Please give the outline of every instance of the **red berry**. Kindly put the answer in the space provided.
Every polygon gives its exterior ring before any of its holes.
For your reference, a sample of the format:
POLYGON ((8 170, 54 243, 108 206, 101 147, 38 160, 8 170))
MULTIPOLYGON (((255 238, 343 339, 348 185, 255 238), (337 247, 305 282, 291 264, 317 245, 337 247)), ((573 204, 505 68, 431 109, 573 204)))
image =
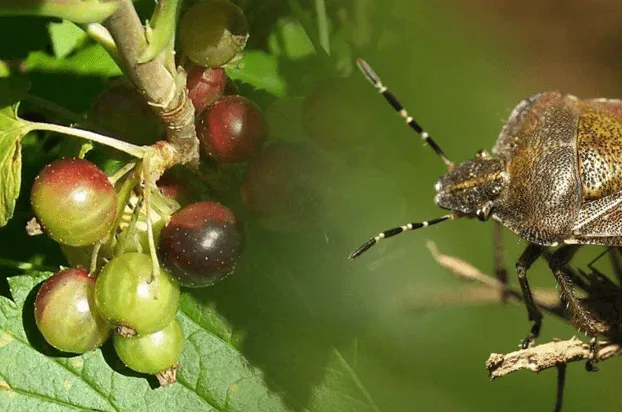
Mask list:
POLYGON ((96 312, 94 300, 95 279, 88 276, 88 271, 81 269, 68 268, 57 273, 46 280, 38 292, 35 301, 35 320, 39 329, 48 343, 62 351, 74 353, 83 353, 101 346, 106 341, 110 334, 109 324, 96 312))
POLYGON ((197 133, 205 153, 220 162, 227 163, 243 162, 259 151, 265 141, 267 126, 261 109, 253 102, 243 96, 224 96, 198 116, 197 124, 197 133))
POLYGON ((186 205, 192 202, 196 195, 193 191, 192 185, 186 180, 169 170, 167 170, 156 183, 162 194, 176 200, 181 206, 186 205))
POLYGON ((230 209, 216 202, 198 202, 185 207, 172 216, 170 222, 161 232, 158 248, 159 261, 168 272, 178 280, 182 286, 197 287, 207 286, 233 272, 242 251, 243 245, 243 233, 241 224, 230 209))
POLYGON ((201 66, 194 65, 188 72, 186 86, 188 90, 188 96, 191 100, 195 108, 196 113, 200 113, 224 94, 225 89, 227 82, 227 77, 223 68, 205 68, 201 66))
POLYGON ((67 158, 56 161, 46 166, 35 179, 31 194, 31 202, 37 218, 50 236, 60 243, 72 246, 83 246, 92 244, 106 236, 114 225, 117 208, 117 197, 113 187, 104 173, 91 163, 82 159, 67 158))

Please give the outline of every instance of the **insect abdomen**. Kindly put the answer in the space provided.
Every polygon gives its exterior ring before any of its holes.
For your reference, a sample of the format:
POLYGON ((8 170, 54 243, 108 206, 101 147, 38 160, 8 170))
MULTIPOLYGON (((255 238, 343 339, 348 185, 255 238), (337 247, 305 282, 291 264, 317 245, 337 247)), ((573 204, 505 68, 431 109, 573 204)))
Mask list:
POLYGON ((582 194, 584 201, 599 199, 622 190, 622 101, 616 100, 588 100, 580 102, 581 112, 578 125, 577 146, 579 173, 582 184, 582 194))

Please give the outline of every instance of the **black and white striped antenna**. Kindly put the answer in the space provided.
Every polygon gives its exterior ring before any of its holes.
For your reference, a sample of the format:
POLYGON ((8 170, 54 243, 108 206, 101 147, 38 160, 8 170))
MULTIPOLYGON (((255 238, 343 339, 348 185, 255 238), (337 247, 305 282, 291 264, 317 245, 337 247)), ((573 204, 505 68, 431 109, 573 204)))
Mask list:
MULTIPOLYGON (((412 129, 420 135, 423 141, 429 145, 450 170, 455 166, 446 156, 438 144, 432 138, 407 112, 406 110, 398 100, 383 84, 378 76, 365 60, 359 58, 355 61, 361 71, 372 84, 384 97, 387 101, 412 129)), ((449 220, 453 220, 462 216, 453 213, 427 221, 409 223, 405 225, 389 229, 382 232, 367 241, 350 254, 349 259, 356 259, 376 244, 381 240, 406 232, 434 225, 449 220)))
POLYGON ((383 231, 360 246, 355 251, 350 254, 349 259, 355 259, 357 258, 381 240, 398 235, 406 231, 410 231, 426 227, 440 223, 447 220, 452 220, 458 217, 456 214, 449 214, 444 216, 427 221, 419 222, 413 222, 408 224, 383 231))
POLYGON ((384 97, 387 101, 415 132, 419 134, 424 142, 428 144, 441 159, 450 170, 454 165, 446 156, 440 147, 432 138, 420 125, 417 121, 408 114, 406 110, 396 97, 383 84, 379 77, 365 60, 359 58, 356 59, 356 63, 360 70, 371 83, 384 97))

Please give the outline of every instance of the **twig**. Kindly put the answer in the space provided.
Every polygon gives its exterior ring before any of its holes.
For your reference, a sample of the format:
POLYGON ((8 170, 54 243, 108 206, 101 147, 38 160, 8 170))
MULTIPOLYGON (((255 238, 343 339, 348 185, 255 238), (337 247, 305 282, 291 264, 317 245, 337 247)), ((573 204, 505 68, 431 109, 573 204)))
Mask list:
MULTIPOLYGON (((587 361, 586 368, 593 371, 593 360, 601 361, 622 354, 622 349, 619 339, 616 334, 617 328, 610 325, 599 333, 607 330, 614 340, 608 342, 602 342, 595 347, 595 339, 589 344, 583 342, 575 337, 569 340, 562 341, 558 340, 544 344, 523 349, 506 354, 492 353, 486 362, 486 366, 491 380, 502 377, 513 372, 524 369, 538 373, 548 368, 557 368, 557 391, 554 412, 561 412, 566 376, 567 363, 581 361, 587 361)), ((457 275, 469 280, 485 285, 488 289, 502 292, 500 301, 505 296, 515 301, 523 301, 522 294, 509 288, 504 282, 485 274, 466 262, 451 256, 442 255, 432 242, 428 242, 428 247, 437 262, 457 275)), ((534 291, 535 303, 543 309, 559 316, 571 324, 575 324, 570 313, 560 301, 559 293, 545 295, 540 291, 534 291)), ((612 298, 610 287, 599 291, 598 282, 594 283, 595 287, 591 288, 592 283, 584 283, 582 287, 588 295, 588 300, 593 299, 600 302, 600 292, 609 302, 612 298)), ((619 325, 619 313, 613 309, 613 325, 619 325)), ((578 275, 573 277, 577 282, 581 279, 578 275)), ((484 300, 491 297, 484 296, 484 300)), ((601 318, 604 313, 600 312, 601 318)))
MULTIPOLYGON (((519 291, 509 288, 496 278, 485 274, 470 264, 458 258, 451 256, 442 254, 434 243, 430 241, 426 244, 432 255, 439 265, 451 271, 458 276, 484 285, 488 288, 500 291, 505 291, 509 300, 515 302, 523 302, 523 297, 519 291)), ((560 301, 559 292, 552 290, 550 291, 538 289, 533 291, 536 304, 546 311, 566 319, 566 313, 562 306, 560 301)), ((491 299, 485 299, 488 303, 491 299)), ((498 297, 496 300, 501 301, 498 297)))
POLYGON ((147 155, 143 162, 143 194, 145 206, 145 210, 147 229, 147 235, 148 243, 152 264, 152 279, 157 280, 159 276, 160 270, 156 249, 153 231, 153 224, 151 216, 151 192, 155 184, 152 178, 151 169, 151 157, 147 155))
POLYGON ((159 116, 166 128, 166 138, 175 148, 176 156, 170 160, 174 162, 169 167, 177 163, 187 163, 198 166, 199 154, 199 145, 194 125, 194 108, 191 102, 187 97, 185 88, 177 73, 171 73, 164 64, 164 56, 161 55, 150 61, 143 64, 137 63, 140 57, 147 47, 147 42, 143 27, 131 0, 120 0, 118 10, 103 23, 113 38, 122 62, 124 71, 159 116))
MULTIPOLYGON (((494 379, 502 377, 510 373, 520 370, 527 370, 538 373, 544 370, 577 361, 588 360, 590 357, 590 349, 589 344, 583 342, 575 337, 571 339, 563 341, 556 341, 516 351, 506 354, 492 353, 486 362, 486 367, 489 373, 490 378, 494 379)), ((622 354, 622 348, 619 344, 613 343, 602 343, 599 348, 598 353, 599 360, 604 360, 622 354)))

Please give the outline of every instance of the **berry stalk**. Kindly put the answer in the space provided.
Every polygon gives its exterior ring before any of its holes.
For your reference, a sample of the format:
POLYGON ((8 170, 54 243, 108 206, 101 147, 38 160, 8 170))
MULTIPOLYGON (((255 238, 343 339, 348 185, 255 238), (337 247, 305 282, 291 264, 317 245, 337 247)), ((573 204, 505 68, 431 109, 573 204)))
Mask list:
POLYGON ((144 158, 146 151, 145 147, 138 146, 90 131, 64 126, 53 124, 37 122, 28 122, 32 130, 50 131, 94 141, 103 145, 109 146, 138 158, 144 158))

